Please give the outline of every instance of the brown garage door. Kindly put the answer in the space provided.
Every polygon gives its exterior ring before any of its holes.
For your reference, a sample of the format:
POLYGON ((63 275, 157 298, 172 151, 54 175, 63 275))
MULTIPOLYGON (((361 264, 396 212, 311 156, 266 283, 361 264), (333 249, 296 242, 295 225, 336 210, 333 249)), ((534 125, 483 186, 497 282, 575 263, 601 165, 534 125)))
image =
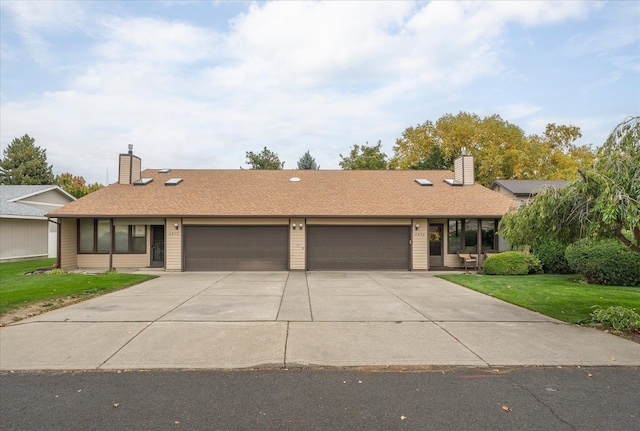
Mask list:
POLYGON ((309 270, 410 270, 410 226, 308 226, 307 231, 307 265, 309 270))
POLYGON ((246 270, 288 270, 288 226, 184 226, 184 255, 186 271, 246 270))

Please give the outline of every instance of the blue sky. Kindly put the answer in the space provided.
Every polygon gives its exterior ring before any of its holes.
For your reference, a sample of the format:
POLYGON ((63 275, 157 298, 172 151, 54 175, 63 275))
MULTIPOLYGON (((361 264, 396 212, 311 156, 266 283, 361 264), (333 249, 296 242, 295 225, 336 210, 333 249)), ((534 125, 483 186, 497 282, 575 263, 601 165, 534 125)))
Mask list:
POLYGON ((117 155, 132 143, 145 168, 209 168, 236 169, 245 165, 245 151, 274 150, 291 170, 307 148, 323 169, 338 169, 339 153, 346 154, 352 145, 382 141, 385 153, 392 156, 394 143, 406 128, 462 110, 484 116, 498 114, 530 134, 543 132, 546 123, 571 124, 582 128, 582 144, 600 145, 614 126, 628 116, 640 114, 640 3, 636 2, 320 2, 137 2, 1 1, 0 144, 4 150, 13 138, 29 133, 46 152, 55 173, 71 172, 93 182, 114 182, 117 176, 117 155))

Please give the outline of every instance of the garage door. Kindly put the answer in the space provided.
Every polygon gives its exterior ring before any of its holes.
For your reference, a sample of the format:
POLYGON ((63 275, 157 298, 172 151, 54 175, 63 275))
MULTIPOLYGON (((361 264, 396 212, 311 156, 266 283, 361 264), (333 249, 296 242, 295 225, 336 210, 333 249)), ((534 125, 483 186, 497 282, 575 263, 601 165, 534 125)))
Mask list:
POLYGON ((308 226, 307 231, 307 265, 309 270, 410 270, 410 226, 308 226))
POLYGON ((244 270, 288 270, 288 226, 184 226, 184 254, 186 271, 244 270))

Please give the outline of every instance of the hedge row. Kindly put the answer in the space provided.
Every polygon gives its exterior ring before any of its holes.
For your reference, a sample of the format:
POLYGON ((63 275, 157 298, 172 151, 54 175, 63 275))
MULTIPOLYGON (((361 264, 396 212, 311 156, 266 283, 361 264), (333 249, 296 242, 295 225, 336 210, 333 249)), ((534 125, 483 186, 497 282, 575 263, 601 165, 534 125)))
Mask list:
POLYGON ((567 247, 565 255, 571 270, 584 276, 588 282, 596 284, 622 286, 640 286, 640 254, 631 250, 615 239, 598 241, 590 240, 582 240, 567 247))

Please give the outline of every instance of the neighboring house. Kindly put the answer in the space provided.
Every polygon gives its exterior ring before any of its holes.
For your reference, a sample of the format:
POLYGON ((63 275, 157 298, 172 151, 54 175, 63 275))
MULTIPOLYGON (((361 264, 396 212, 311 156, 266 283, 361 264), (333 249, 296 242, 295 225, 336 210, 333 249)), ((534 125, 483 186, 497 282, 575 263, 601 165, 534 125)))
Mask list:
POLYGON ((551 187, 556 188, 562 188, 569 182, 565 180, 496 180, 490 185, 490 189, 511 198, 519 200, 521 202, 525 202, 545 188, 551 187))
POLYGON ((46 214, 54 209, 62 207, 76 199, 56 185, 0 185, 0 261, 16 260, 41 257, 57 257, 57 228, 56 219, 48 220, 46 214))
POLYGON ((457 252, 481 252, 502 249, 496 230, 499 220, 516 202, 474 182, 473 157, 464 156, 455 161, 455 171, 269 170, 227 170, 141 169, 141 159, 130 153, 120 155, 118 183, 112 184, 48 214, 61 220, 59 265, 64 269, 87 268, 129 268, 158 267, 170 271, 249 270, 422 270, 461 266, 457 252))

